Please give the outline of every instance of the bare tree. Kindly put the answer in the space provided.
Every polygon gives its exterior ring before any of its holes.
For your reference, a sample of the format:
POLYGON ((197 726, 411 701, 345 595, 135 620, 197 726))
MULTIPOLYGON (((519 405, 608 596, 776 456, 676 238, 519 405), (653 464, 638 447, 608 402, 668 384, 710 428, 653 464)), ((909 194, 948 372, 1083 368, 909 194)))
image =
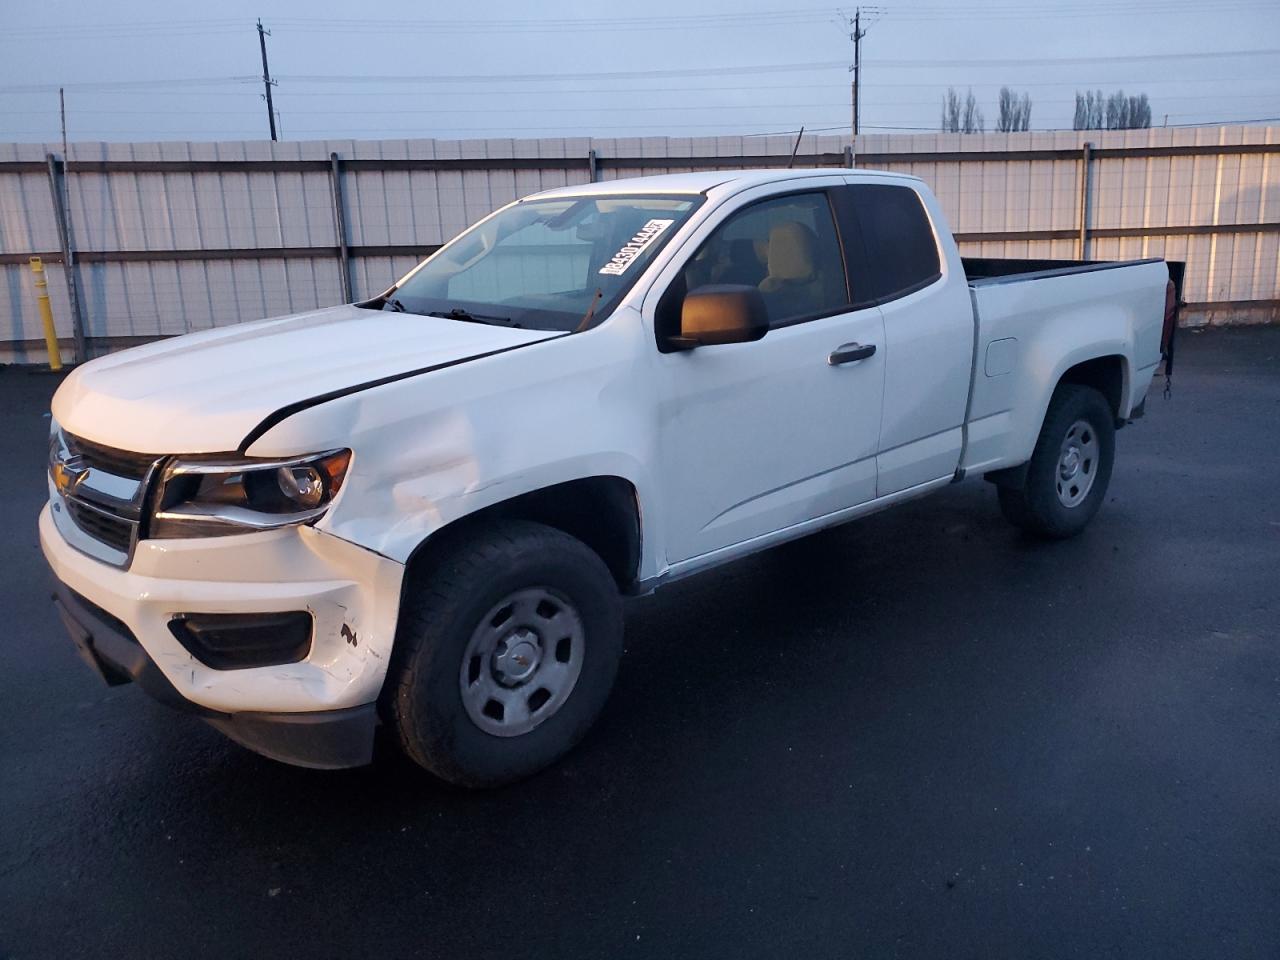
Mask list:
POLYGON ((1117 102, 1115 123, 1110 123, 1111 117, 1110 102, 1108 111, 1109 129, 1134 129, 1149 128, 1151 124, 1151 114, 1150 105, 1146 94, 1127 96, 1121 91, 1113 97, 1117 102))
POLYGON ((1020 96, 1007 87, 1001 87, 998 106, 999 111, 996 128, 997 132, 1012 132, 1029 130, 1031 109, 1031 101, 1028 93, 1024 93, 1020 96))
POLYGON ((1088 91, 1083 95, 1077 92, 1074 125, 1074 129, 1134 129, 1151 127, 1151 108, 1146 94, 1127 96, 1122 90, 1106 97, 1099 91, 1088 91))
POLYGON ((970 88, 966 96, 961 119, 961 132, 969 134, 983 132, 985 127, 983 112, 978 108, 976 98, 970 88))
POLYGON ((1106 123, 1107 129, 1126 129, 1130 126, 1128 122, 1129 104, 1128 99, 1123 92, 1119 91, 1108 97, 1106 109, 1106 123))
POLYGON ((1131 128, 1138 129, 1150 128, 1152 120, 1151 106, 1146 93, 1131 98, 1130 110, 1131 128))
POLYGON ((973 133, 984 132, 984 118, 971 88, 963 101, 954 88, 949 88, 943 98, 942 111, 942 130, 946 132, 973 133))
POLYGON ((1087 91, 1083 94, 1077 91, 1075 97, 1075 113, 1073 126, 1075 130, 1096 129, 1102 129, 1105 124, 1105 110, 1106 102, 1101 91, 1087 91))
POLYGON ((961 109, 959 96, 953 86, 943 96, 942 106, 941 127, 942 132, 959 132, 960 116, 961 109))

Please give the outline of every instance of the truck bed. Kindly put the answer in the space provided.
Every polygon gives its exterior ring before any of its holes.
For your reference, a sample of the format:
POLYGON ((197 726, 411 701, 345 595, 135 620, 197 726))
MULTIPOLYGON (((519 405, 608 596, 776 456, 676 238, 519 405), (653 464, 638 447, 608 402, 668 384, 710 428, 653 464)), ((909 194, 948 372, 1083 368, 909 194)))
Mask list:
POLYGON ((1164 262, 1156 259, 1121 262, 1083 262, 964 259, 975 322, 974 375, 962 469, 986 472, 1028 461, 1054 387, 1066 369, 1097 356, 1111 357, 1117 365, 1116 419, 1123 422, 1143 400, 1162 352, 1161 343, 1169 274, 1164 262))
MULTIPOLYGON (((961 257, 970 288, 1065 276, 1161 261, 1159 257, 1126 261, 961 257)), ((1160 349, 1166 375, 1171 375, 1175 345, 1178 311, 1183 304, 1182 294, 1186 262, 1164 260, 1173 288, 1173 298, 1167 299, 1161 332, 1160 349)))
MULTIPOLYGON (((961 257, 970 286, 985 285, 1096 271, 1156 261, 1160 258, 1150 258, 1142 260, 1119 261, 1044 259, 985 258, 961 257)), ((1167 261, 1171 278, 1180 294, 1185 263, 1167 261)))

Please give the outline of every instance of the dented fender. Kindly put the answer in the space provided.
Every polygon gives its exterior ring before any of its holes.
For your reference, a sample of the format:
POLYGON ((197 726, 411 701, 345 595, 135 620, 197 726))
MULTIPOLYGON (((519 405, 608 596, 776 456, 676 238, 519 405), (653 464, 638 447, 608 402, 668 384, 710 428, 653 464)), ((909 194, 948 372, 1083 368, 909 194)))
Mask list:
POLYGON ((639 360, 649 351, 637 339, 645 335, 636 311, 624 307, 598 328, 359 391, 300 410, 263 434, 245 451, 252 456, 275 456, 279 451, 349 446, 354 456, 341 493, 316 528, 403 563, 425 539, 450 523, 504 501, 564 482, 593 477, 619 477, 634 486, 642 506, 641 578, 657 574, 664 553, 654 509, 653 480, 647 465, 654 462, 656 404, 643 395, 652 388, 639 360))

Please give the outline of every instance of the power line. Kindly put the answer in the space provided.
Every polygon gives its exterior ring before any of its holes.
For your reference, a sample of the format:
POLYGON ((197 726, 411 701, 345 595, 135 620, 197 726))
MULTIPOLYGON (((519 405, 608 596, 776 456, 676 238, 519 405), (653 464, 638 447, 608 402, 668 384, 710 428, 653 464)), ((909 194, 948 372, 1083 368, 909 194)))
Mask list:
MULTIPOLYGON (((740 127, 710 122, 678 124, 656 122, 637 124, 604 124, 588 123, 589 131, 585 133, 572 133, 576 125, 571 123, 556 125, 441 126, 435 133, 438 139, 441 132, 490 132, 506 135, 515 132, 558 132, 566 136, 591 136, 590 131, 621 130, 625 131, 695 129, 704 131, 727 130, 730 135, 747 135, 740 127)), ((384 137, 421 136, 424 132, 421 127, 401 128, 379 126, 358 128, 301 128, 298 133, 319 135, 316 139, 336 140, 349 138, 353 134, 377 134, 384 137)), ((1168 124, 1169 127, 1205 127, 1267 123, 1280 123, 1280 117, 1221 117, 1168 124)), ((904 121, 887 121, 880 123, 864 124, 865 129, 896 130, 943 133, 937 126, 922 126, 904 121)), ((820 123, 804 123, 807 132, 816 133, 848 130, 848 123, 820 123)), ((163 131, 167 137, 181 134, 207 135, 208 129, 163 131)), ((1073 127, 1033 127, 1030 132, 1054 132, 1073 131, 1073 127)), ((56 131, 37 129, 12 131, 16 133, 38 135, 49 133, 56 137, 56 131)), ((116 132, 91 129, 81 133, 116 132)), ((766 120, 746 126, 769 125, 766 120)), ((792 130, 776 131, 780 134, 797 132, 792 130)), ((1188 114, 1169 114, 1175 117, 1192 116, 1188 114)), ((229 135, 237 130, 219 131, 229 135)), ((496 139, 510 139, 499 135, 496 139)))
POLYGON ((262 78, 255 76, 228 76, 223 77, 101 81, 89 81, 47 84, 0 86, 0 93, 47 93, 56 92, 59 88, 96 92, 145 90, 156 86, 181 87, 254 83, 259 82, 262 78))
POLYGON ((471 75, 296 75, 280 76, 279 79, 289 82, 324 84, 408 83, 419 84, 424 82, 446 84, 512 81, 531 82, 558 82, 564 80, 623 80, 645 78, 669 78, 791 72, 810 72, 822 70, 844 69, 847 65, 845 61, 816 61, 805 63, 783 64, 760 64, 716 67, 577 73, 493 74, 471 75))
MULTIPOLYGON (((810 62, 654 70, 572 73, 445 75, 288 75, 275 78, 292 83, 333 84, 456 84, 510 81, 531 82, 558 82, 566 80, 586 80, 593 81, 674 78, 768 73, 809 72, 847 68, 847 63, 840 61, 814 61, 810 62)), ((1012 59, 958 59, 944 60, 892 59, 876 61, 877 66, 892 68, 958 66, 970 67, 1072 65, 1095 63, 1179 61, 1280 55, 1280 48, 1214 51, 1062 58, 1012 59)), ((0 86, 0 93, 56 92, 60 88, 93 91, 144 89, 156 86, 199 86, 256 83, 263 78, 250 75, 201 78, 89 81, 71 83, 0 86)))
MULTIPOLYGON (((690 26, 705 25, 720 28, 735 26, 769 26, 831 22, 834 16, 828 7, 730 13, 603 18, 450 20, 440 19, 378 21, 364 19, 284 18, 277 22, 299 32, 374 33, 381 35, 415 33, 441 33, 564 32, 576 30, 687 30, 690 26)), ((1155 3, 1138 0, 1104 0, 1091 4, 1070 3, 1058 8, 1023 4, 992 7, 968 5, 886 7, 882 11, 896 19, 970 19, 975 17, 1005 19, 1079 18, 1084 16, 1189 12, 1199 9, 1199 0, 1161 0, 1155 3)), ((1270 7, 1268 0, 1218 0, 1213 12, 1244 11, 1270 7)))
POLYGON ((220 20, 161 21, 116 22, 109 24, 59 24, 55 26, 29 26, 7 29, 0 39, 12 41, 49 38, 94 39, 109 37, 200 35, 217 32, 224 33, 243 30, 243 22, 239 20, 224 19, 220 20))
MULTIPOLYGON (((627 113, 741 109, 801 109, 842 107, 846 104, 838 102, 787 102, 721 103, 628 106, 623 108, 627 113)), ((476 108, 435 107, 429 108, 403 108, 336 110, 328 109, 318 110, 296 109, 290 112, 295 116, 335 117, 340 116, 425 116, 441 114, 476 114, 476 108)), ((154 116, 158 115, 207 116, 246 116, 247 110, 174 109, 93 110, 94 116, 154 116)), ((1200 101, 1279 100, 1280 94, 1246 94, 1224 93, 1216 95, 1198 95, 1175 98, 1179 101, 1195 100, 1200 101)), ((597 103, 563 107, 541 107, 538 113, 619 112, 617 105, 597 103)), ((937 99, 922 100, 895 100, 877 101, 881 107, 934 106, 937 99)), ((0 116, 47 116, 48 110, 0 110, 0 116)), ((1036 99, 1035 104, 1071 105, 1075 102, 1073 98, 1036 99)))
MULTIPOLYGON (((807 63, 769 64, 699 68, 578 73, 447 75, 291 75, 278 78, 290 82, 325 84, 408 83, 436 83, 445 84, 494 82, 498 81, 553 82, 570 79, 593 80, 682 77, 828 70, 848 66, 840 61, 816 61, 807 63)), ((878 66, 907 67, 967 66, 972 67, 1015 66, 1042 66, 1048 64, 1076 65, 1098 63, 1231 58, 1280 55, 1280 48, 1202 52, 1173 52, 1160 54, 1062 58, 1016 59, 894 60, 875 61, 878 66)))
MULTIPOLYGON (((290 83, 336 84, 399 83, 433 83, 450 84, 499 81, 554 82, 568 79, 597 81, 613 79, 622 80, 641 78, 670 78, 767 73, 806 72, 846 67, 844 61, 820 61, 808 63, 769 64, 664 70, 539 74, 443 75, 299 75, 277 76, 276 80, 284 80, 290 83)), ((257 83, 263 81, 261 76, 230 76, 203 78, 91 81, 73 83, 0 86, 0 93, 26 93, 55 92, 60 88, 86 90, 108 90, 145 89, 156 86, 189 86, 257 83)))
MULTIPOLYGON (((619 31, 644 29, 686 30, 692 26, 765 26, 834 22, 837 15, 829 6, 679 15, 577 18, 401 19, 388 20, 292 17, 276 18, 276 26, 287 26, 294 32, 375 33, 382 36, 415 33, 471 32, 486 35, 498 32, 563 32, 579 30, 619 31)), ((1189 13, 1201 10, 1201 0, 1083 0, 1055 5, 1027 4, 906 4, 885 9, 894 20, 1017 19, 1071 18, 1162 13, 1189 13)), ((204 35, 213 32, 239 32, 242 21, 229 18, 185 20, 115 21, 108 23, 10 27, 0 39, 133 37, 137 36, 204 35)), ((1275 8, 1271 0, 1218 0, 1212 11, 1217 14, 1275 8)))
MULTIPOLYGON (((510 139, 513 133, 542 133, 550 135, 592 137, 592 131, 615 131, 617 136, 636 133, 642 130, 654 131, 651 135, 661 135, 661 131, 684 130, 702 131, 703 135, 746 135, 750 132, 760 136, 759 131, 744 131, 741 127, 715 123, 679 124, 642 124, 590 125, 586 133, 581 126, 566 125, 556 126, 442 127, 429 133, 421 128, 350 128, 342 129, 320 128, 294 130, 294 134, 316 135, 310 139, 333 140, 351 139, 356 134, 386 139, 407 138, 423 138, 446 139, 440 133, 478 133, 491 132, 503 135, 494 139, 510 139)), ((166 131, 148 140, 134 142, 151 142, 177 136, 205 136, 210 132, 202 129, 166 131)), ((44 137, 44 130, 20 130, 13 133, 44 137)), ((82 135, 117 132, 90 129, 82 131, 82 135)), ((242 137, 228 137, 234 139, 254 140, 254 135, 250 134, 242 137)), ((819 128, 806 126, 806 130, 837 129, 833 127, 819 128)), ((838 129, 847 130, 847 123, 842 123, 838 129)), ((236 131, 221 131, 228 135, 236 131)))
MULTIPOLYGON (((711 85, 682 83, 676 86, 609 88, 599 86, 547 89, 520 88, 449 91, 451 97, 482 96, 486 97, 495 95, 544 97, 550 95, 590 93, 595 94, 650 96, 655 93, 674 93, 683 96, 692 91, 811 90, 831 90, 831 83, 770 83, 764 84, 711 85)), ((998 89, 1003 86, 1019 87, 1065 87, 1189 85, 1202 86, 1206 84, 1256 82, 1258 77, 1228 76, 1211 77, 1107 78, 1091 78, 1086 85, 1077 80, 1021 81, 992 81, 965 83, 965 87, 998 89)), ((337 92, 289 88, 287 97, 322 97, 327 100, 336 97, 379 97, 412 96, 418 94, 361 90, 337 92)), ((236 82, 246 88, 242 91, 211 90, 149 91, 149 97, 181 97, 185 100, 198 97, 243 98, 253 94, 245 82, 236 82)), ((938 89, 946 85, 940 81, 922 82, 869 82, 862 85, 869 90, 938 89)), ((84 96, 135 96, 135 89, 81 91, 84 96)), ((36 91, 27 90, 16 93, 0 89, 0 95, 43 95, 57 92, 55 87, 36 91)), ((261 82, 261 77, 247 79, 253 82, 261 82)), ((1280 96, 1276 93, 1257 96, 1280 96)))
MULTIPOLYGON (((149 96, 194 97, 242 97, 252 93, 251 86, 262 83, 261 75, 218 78, 140 80, 67 83, 62 87, 92 96, 134 95, 139 91, 147 89, 149 96), (192 87, 237 85, 241 90, 199 90, 192 87), (160 90, 153 87, 185 87, 181 90, 160 90)), ((518 95, 539 97, 551 94, 598 93, 644 95, 669 92, 683 95, 692 90, 770 90, 831 89, 831 83, 770 84, 701 85, 682 83, 677 86, 617 89, 598 86, 566 88, 449 90, 450 96, 518 95)), ((1015 80, 964 82, 966 87, 997 89, 1002 86, 1031 87, 1065 87, 1187 85, 1257 82, 1257 77, 1228 75, 1209 77, 1116 77, 1090 78, 1086 83, 1077 78, 1050 80, 1015 80)), ((372 97, 405 96, 409 93, 359 90, 343 91, 294 89, 295 85, 312 83, 308 78, 276 75, 272 82, 275 87, 282 78, 290 84, 288 97, 372 97)), ((0 95, 18 96, 56 94, 59 88, 58 83, 22 86, 0 87, 0 95)), ((862 85, 871 90, 919 88, 932 89, 947 86, 941 81, 918 82, 878 81, 862 85)), ((611 78, 620 81, 679 79, 664 77, 625 77, 616 75, 611 78)), ((517 77, 492 76, 475 81, 483 83, 522 79, 517 77)), ((592 75, 563 75, 564 80, 586 80, 592 75)), ((436 81, 432 78, 407 79, 427 85, 436 81)), ((743 67, 740 72, 757 72, 758 67, 743 67)), ((453 78, 443 78, 440 82, 453 85, 453 78)), ((547 78, 552 81, 563 78, 557 76, 547 78)))
POLYGON ((1139 55, 1120 55, 1085 57, 1010 59, 983 58, 979 59, 900 59, 877 61, 879 67, 928 67, 951 66, 982 67, 1011 66, 1080 65, 1095 63, 1134 62, 1148 62, 1175 59, 1179 61, 1280 55, 1279 48, 1200 52, 1196 51, 1139 55))

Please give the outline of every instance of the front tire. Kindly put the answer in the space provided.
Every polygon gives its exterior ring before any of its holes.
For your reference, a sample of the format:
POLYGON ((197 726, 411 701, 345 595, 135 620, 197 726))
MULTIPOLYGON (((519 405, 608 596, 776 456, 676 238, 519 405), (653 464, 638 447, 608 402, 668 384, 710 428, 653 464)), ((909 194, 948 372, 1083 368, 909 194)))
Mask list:
POLYGON ((438 777, 462 787, 492 787, 523 779, 554 763, 578 742, 596 719, 612 686, 622 649, 621 600, 606 564, 582 542, 553 528, 523 520, 472 526, 443 545, 414 575, 406 591, 391 668, 383 697, 384 711, 406 755, 438 777))
POLYGON ((1115 417, 1106 399, 1094 388, 1076 384, 1061 384, 1052 398, 1022 485, 1003 484, 997 489, 1002 512, 1008 521, 1034 535, 1052 539, 1065 539, 1076 535, 1084 529, 1102 505, 1109 483, 1115 456, 1115 417))

